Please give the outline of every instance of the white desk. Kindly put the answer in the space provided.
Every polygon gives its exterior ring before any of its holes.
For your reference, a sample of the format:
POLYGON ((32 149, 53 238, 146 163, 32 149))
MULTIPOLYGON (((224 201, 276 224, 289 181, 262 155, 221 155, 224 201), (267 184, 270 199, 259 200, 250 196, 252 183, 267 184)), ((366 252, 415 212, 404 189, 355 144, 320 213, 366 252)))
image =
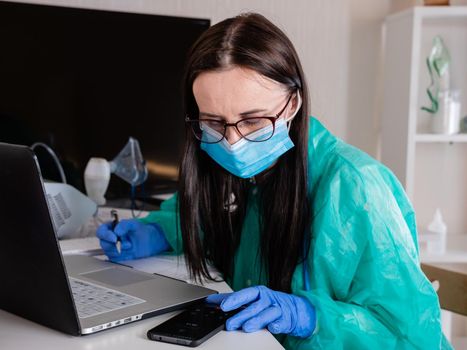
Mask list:
MULTIPOLYGON (((136 349, 140 350, 149 349, 163 349, 182 350, 188 348, 181 346, 147 340, 146 331, 176 314, 175 312, 125 325, 94 334, 80 337, 74 337, 45 327, 4 311, 0 309, 0 349, 17 350, 31 349, 64 350, 123 350, 136 349)), ((244 350, 251 349, 284 349, 269 332, 263 330, 255 333, 233 332, 222 331, 201 345, 199 349, 227 350, 240 349, 244 350)))
MULTIPOLYGON (((17 350, 31 349, 40 350, 121 350, 136 349, 140 350, 149 349, 166 349, 179 350, 188 349, 186 347, 148 340, 145 334, 148 330, 175 315, 177 311, 103 331, 95 334, 78 337, 71 336, 40 325, 4 311, 0 309, 0 349, 17 350)), ((237 349, 247 350, 252 349, 266 349, 271 350, 283 348, 268 331, 264 330, 255 333, 233 332, 222 331, 208 340, 198 348, 203 349, 222 350, 237 349)), ((223 292, 230 291, 229 286, 224 282, 207 284, 206 287, 223 292)))

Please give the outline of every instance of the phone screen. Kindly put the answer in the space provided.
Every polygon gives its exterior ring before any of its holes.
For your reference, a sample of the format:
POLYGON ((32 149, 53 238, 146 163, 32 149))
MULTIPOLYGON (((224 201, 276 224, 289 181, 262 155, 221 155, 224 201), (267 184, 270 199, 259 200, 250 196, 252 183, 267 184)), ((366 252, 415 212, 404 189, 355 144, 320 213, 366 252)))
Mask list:
POLYGON ((148 331, 147 335, 149 339, 153 340, 194 347, 199 345, 220 331, 224 329, 224 325, 226 320, 238 312, 242 310, 242 308, 228 312, 223 312, 218 305, 214 304, 203 303, 192 306, 186 310, 170 319, 153 328, 148 331))

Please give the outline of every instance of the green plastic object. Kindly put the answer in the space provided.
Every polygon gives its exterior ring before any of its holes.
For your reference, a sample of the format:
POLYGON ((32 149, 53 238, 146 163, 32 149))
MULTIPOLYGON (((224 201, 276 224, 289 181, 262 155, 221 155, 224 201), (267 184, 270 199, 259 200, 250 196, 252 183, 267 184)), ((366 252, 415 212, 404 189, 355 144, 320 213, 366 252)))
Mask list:
POLYGON ((448 50, 440 36, 434 36, 433 41, 432 48, 430 53, 426 60, 427 65, 431 80, 430 86, 426 90, 431 103, 431 107, 422 107, 421 109, 433 114, 437 113, 439 108, 439 99, 438 95, 441 90, 449 90, 449 69, 451 61, 450 55, 448 50))

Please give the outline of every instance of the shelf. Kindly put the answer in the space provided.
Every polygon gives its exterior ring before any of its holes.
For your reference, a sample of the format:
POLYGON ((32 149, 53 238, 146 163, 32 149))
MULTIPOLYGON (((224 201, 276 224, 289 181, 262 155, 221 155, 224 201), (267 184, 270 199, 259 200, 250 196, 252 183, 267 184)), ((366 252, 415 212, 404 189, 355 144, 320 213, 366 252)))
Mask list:
POLYGON ((446 249, 445 253, 441 254, 431 253, 427 252, 423 243, 419 241, 420 251, 420 261, 423 263, 467 263, 467 234, 450 234, 448 233, 446 237, 446 249))
POLYGON ((439 7, 435 6, 418 6, 414 8, 414 14, 419 16, 425 19, 431 18, 436 19, 461 18, 467 17, 467 6, 443 6, 439 7))
POLYGON ((456 143, 467 143, 467 132, 462 134, 447 135, 441 134, 416 134, 415 137, 415 142, 422 143, 431 143, 436 142, 443 143, 441 142, 456 143))
POLYGON ((387 17, 386 21, 391 21, 398 20, 405 17, 409 17, 415 16, 422 19, 438 19, 461 18, 467 18, 467 6, 417 6, 412 8, 393 14, 387 17))
POLYGON ((448 250, 444 254, 440 254, 428 253, 424 250, 420 250, 420 262, 425 263, 467 263, 467 251, 459 250, 448 250))

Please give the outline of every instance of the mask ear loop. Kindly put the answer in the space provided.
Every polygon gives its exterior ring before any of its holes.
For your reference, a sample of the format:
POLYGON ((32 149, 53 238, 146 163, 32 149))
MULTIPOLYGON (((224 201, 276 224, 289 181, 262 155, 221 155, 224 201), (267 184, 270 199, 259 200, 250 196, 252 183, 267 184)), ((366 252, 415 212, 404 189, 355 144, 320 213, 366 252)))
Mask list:
POLYGON ((300 92, 297 88, 297 97, 298 99, 296 108, 293 114, 285 120, 287 124, 288 131, 290 131, 291 123, 300 109, 302 104, 302 100, 301 97, 300 92))

